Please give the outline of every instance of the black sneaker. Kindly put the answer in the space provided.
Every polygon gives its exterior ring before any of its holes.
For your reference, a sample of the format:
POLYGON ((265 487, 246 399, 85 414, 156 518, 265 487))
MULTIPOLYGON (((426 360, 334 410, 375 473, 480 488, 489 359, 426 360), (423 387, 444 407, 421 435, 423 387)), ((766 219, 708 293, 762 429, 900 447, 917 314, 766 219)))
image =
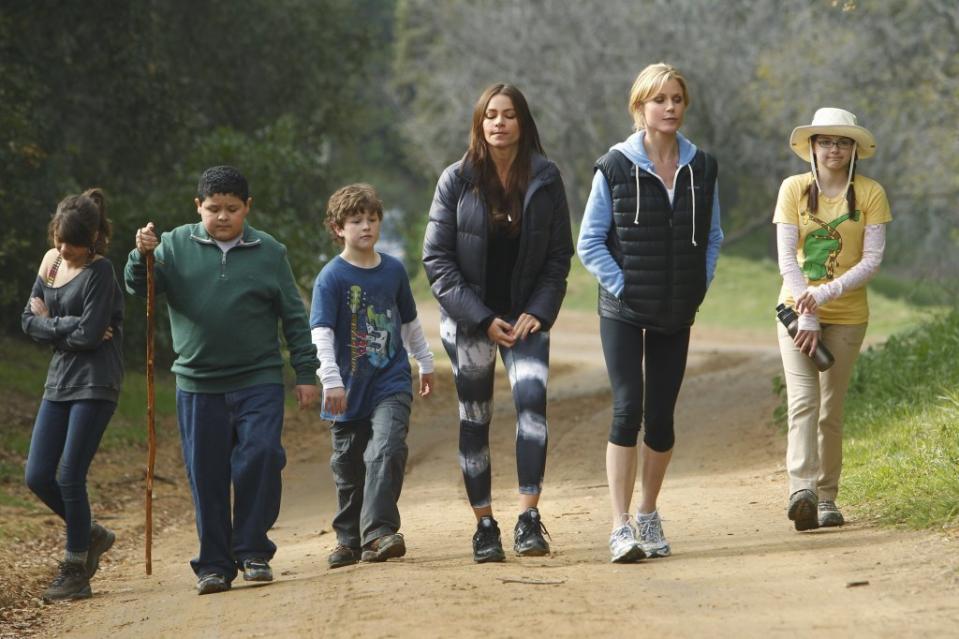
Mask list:
POLYGON ((473 545, 474 561, 478 563, 495 562, 501 562, 505 560, 505 554, 502 547, 500 531, 496 520, 489 516, 483 516, 477 523, 477 529, 472 540, 473 545))
POLYGON ((814 529, 819 527, 817 507, 818 507, 817 498, 816 494, 811 490, 807 489, 801 489, 792 494, 789 499, 787 513, 788 518, 793 521, 796 531, 802 531, 814 529))
POLYGON ((543 556, 549 554, 550 550, 549 544, 543 536, 544 532, 549 537, 548 532, 542 522, 537 508, 531 507, 520 515, 514 530, 514 551, 521 556, 543 556))
POLYGON ((230 590, 231 586, 230 582, 222 575, 215 573, 209 573, 199 577, 196 587, 199 595, 203 595, 224 592, 230 590))
POLYGON ((94 523, 91 528, 90 543, 85 566, 88 580, 92 578, 98 570, 100 556, 111 548, 114 543, 116 538, 114 533, 97 523, 94 523))
POLYGON ((59 562, 58 572, 42 596, 44 602, 48 603, 60 600, 82 599, 91 597, 92 593, 86 573, 86 567, 84 563, 78 562, 59 562))
POLYGON ((380 537, 367 544, 362 552, 361 560, 365 562, 382 562, 392 558, 398 558, 404 556, 406 552, 405 541, 401 533, 392 533, 380 537))
POLYGON ((252 558, 243 560, 242 565, 243 578, 245 581, 264 582, 269 582, 273 581, 273 573, 267 559, 256 559, 252 558))
POLYGON ((355 564, 360 560, 362 550, 359 548, 350 547, 342 544, 338 544, 328 557, 328 565, 330 569, 333 569, 355 564))

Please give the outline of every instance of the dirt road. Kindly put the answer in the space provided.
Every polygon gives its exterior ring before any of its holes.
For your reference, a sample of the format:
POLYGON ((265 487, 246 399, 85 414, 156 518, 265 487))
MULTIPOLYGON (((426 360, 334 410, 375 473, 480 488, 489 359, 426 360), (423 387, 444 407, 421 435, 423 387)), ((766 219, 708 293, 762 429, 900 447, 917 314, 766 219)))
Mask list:
MULTIPOLYGON (((608 507, 603 455, 611 408, 593 314, 565 313, 553 333, 549 459, 541 512, 552 536, 553 556, 475 566, 469 549, 473 526, 456 460, 457 435, 455 402, 448 367, 439 369, 439 395, 414 405, 409 468, 401 505, 409 553, 402 561, 327 570, 324 557, 335 542, 329 526, 334 509, 333 485, 328 468, 329 436, 316 418, 291 419, 286 443, 289 456, 281 516, 272 536, 281 548, 273 563, 278 581, 266 586, 246 587, 240 579, 231 593, 197 597, 188 563, 197 546, 192 521, 185 517, 156 532, 153 577, 143 576, 137 510, 114 521, 123 534, 94 583, 94 599, 54 608, 48 635, 76 637, 374 637, 739 636, 956 636, 959 630, 959 556, 955 542, 941 536, 880 529, 854 521, 844 528, 797 534, 785 517, 784 437, 768 424, 773 404, 769 381, 779 365, 773 342, 753 342, 737 347, 715 335, 694 336, 694 348, 677 415, 677 448, 659 506, 675 556, 624 566, 607 563, 608 507)), ((509 548, 516 514, 512 406, 500 374, 493 432, 494 504, 509 548)), ((158 485, 158 508, 190 512, 181 468, 166 468, 178 486, 158 485)), ((432 314, 423 311, 426 326, 435 327, 432 314)))

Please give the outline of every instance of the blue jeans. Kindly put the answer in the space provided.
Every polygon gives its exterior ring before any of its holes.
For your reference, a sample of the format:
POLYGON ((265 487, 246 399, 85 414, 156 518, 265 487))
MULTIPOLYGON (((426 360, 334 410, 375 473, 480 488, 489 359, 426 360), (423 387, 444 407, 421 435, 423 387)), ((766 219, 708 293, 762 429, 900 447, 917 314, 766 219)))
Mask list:
POLYGON ((281 492, 281 471, 287 462, 281 439, 284 411, 284 390, 282 384, 263 384, 225 393, 193 393, 177 388, 177 407, 183 455, 194 501, 196 523, 200 544, 199 555, 190 563, 197 576, 216 572, 231 581, 237 575, 237 565, 250 558, 271 559, 277 548, 266 535, 279 515, 281 492), (230 495, 231 481, 234 495, 232 513, 230 495))
POLYGON ((116 402, 102 400, 50 401, 42 400, 33 429, 25 474, 26 484, 49 508, 66 522, 66 550, 70 552, 84 552, 89 549, 91 521, 91 515, 86 486, 86 476, 103 434, 116 408, 116 402))
POLYGON ((338 509, 332 523, 339 543, 352 547, 364 545, 384 535, 397 532, 400 526, 400 517, 397 504, 402 488, 408 452, 406 440, 410 416, 411 398, 410 394, 400 393, 386 398, 375 407, 372 415, 364 419, 336 422, 331 425, 332 442, 331 467, 337 487, 338 509))

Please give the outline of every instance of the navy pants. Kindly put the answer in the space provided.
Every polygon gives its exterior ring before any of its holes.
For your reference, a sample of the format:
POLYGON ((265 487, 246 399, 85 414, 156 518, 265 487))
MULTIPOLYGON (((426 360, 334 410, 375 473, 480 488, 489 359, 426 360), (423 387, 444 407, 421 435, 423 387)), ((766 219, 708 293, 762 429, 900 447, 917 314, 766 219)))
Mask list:
POLYGON ((26 484, 50 509, 65 521, 67 535, 66 548, 67 552, 84 552, 89 549, 91 521, 91 514, 86 485, 86 476, 103 434, 116 408, 116 402, 103 400, 51 401, 43 399, 41 403, 32 434, 25 474, 26 484))
POLYGON ((600 317, 600 335, 613 395, 613 418, 608 441, 618 446, 636 447, 642 423, 646 426, 644 443, 655 452, 667 452, 674 447, 674 414, 686 367, 690 335, 688 328, 669 334, 642 328, 626 322, 600 317))
POLYGON ((284 387, 280 384, 264 384, 224 393, 193 393, 177 388, 177 406, 183 455, 194 501, 196 523, 200 544, 199 555, 190 563, 197 576, 216 572, 231 581, 237 575, 237 567, 245 558, 271 559, 277 548, 266 535, 279 515, 281 492, 281 471, 287 462, 281 440, 284 411, 284 387), (232 517, 230 495, 231 483, 233 490, 232 517))
POLYGON ((411 396, 404 392, 386 398, 375 407, 372 415, 364 419, 336 422, 331 425, 332 442, 331 467, 337 487, 338 509, 332 523, 339 543, 354 548, 364 545, 384 535, 397 532, 401 524, 397 503, 401 492, 408 453, 406 440, 410 416, 411 396))

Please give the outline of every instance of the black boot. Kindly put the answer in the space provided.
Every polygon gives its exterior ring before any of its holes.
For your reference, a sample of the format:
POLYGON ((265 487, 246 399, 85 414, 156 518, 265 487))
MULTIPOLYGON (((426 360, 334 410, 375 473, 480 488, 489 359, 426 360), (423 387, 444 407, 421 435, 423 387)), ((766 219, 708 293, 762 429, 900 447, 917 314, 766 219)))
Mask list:
POLYGON ((90 579, 94 576, 98 569, 100 556, 105 552, 111 548, 115 541, 115 534, 98 523, 94 523, 91 528, 90 543, 86 563, 86 568, 87 578, 90 579))
POLYGON ((85 564, 80 562, 64 562, 59 563, 58 573, 42 596, 44 601, 48 603, 53 601, 89 598, 92 594, 86 572, 85 564))

